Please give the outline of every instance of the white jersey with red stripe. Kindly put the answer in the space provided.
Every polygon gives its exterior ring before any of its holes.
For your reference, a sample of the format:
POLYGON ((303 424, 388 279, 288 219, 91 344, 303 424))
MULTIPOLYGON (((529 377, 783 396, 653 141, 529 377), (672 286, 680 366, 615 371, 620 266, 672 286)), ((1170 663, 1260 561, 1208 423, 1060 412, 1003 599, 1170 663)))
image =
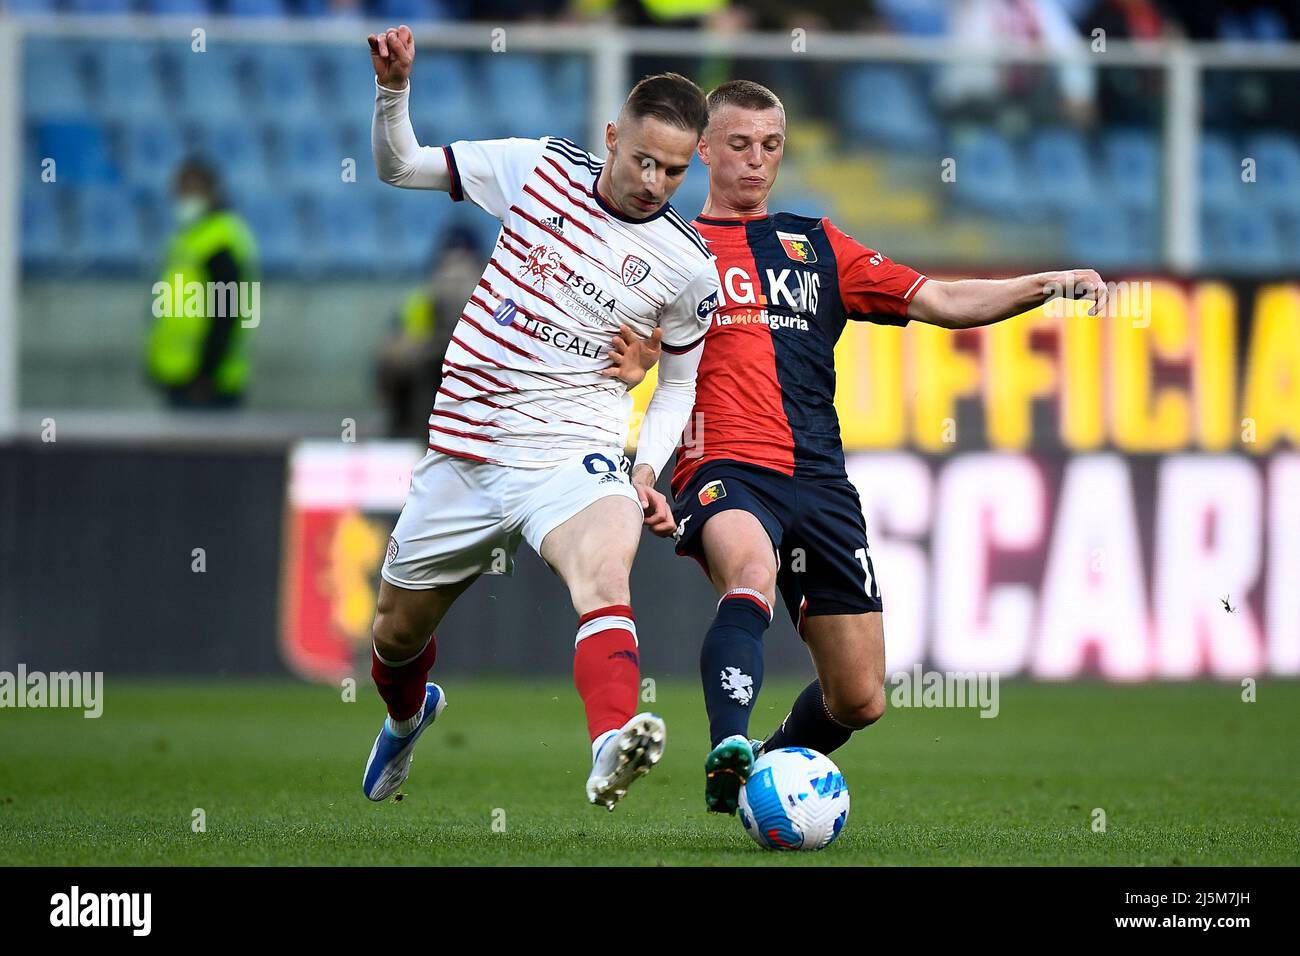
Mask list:
POLYGON ((502 227, 484 273, 456 326, 443 366, 444 379, 429 420, 429 447, 450 455, 519 467, 548 467, 596 446, 625 447, 632 401, 624 382, 597 374, 610 366, 610 341, 622 323, 644 337, 661 326, 665 350, 681 353, 698 345, 707 331, 719 296, 714 260, 697 231, 668 204, 646 220, 633 220, 607 204, 595 186, 604 164, 566 139, 459 141, 444 147, 454 200, 469 199, 501 221, 502 227))

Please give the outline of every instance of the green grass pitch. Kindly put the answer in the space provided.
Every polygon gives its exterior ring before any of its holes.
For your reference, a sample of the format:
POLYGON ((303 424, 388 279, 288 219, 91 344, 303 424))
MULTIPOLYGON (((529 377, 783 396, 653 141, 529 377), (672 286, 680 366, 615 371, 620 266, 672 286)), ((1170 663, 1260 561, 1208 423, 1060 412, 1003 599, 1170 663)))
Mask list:
MULTIPOLYGON (((735 818, 706 814, 701 793, 706 736, 700 689, 691 683, 659 683, 654 707, 670 728, 665 758, 613 814, 586 804, 582 790, 590 758, 580 704, 568 682, 448 679, 449 708, 419 745, 403 800, 373 806, 361 796, 360 776, 383 710, 367 681, 358 686, 358 703, 343 702, 337 688, 288 683, 106 684, 101 719, 58 710, 0 710, 0 864, 19 865, 409 864, 826 865, 956 864, 1239 865, 1300 863, 1300 683, 1262 681, 1256 703, 1243 703, 1237 684, 1126 686, 1005 683, 998 718, 982 720, 974 710, 895 709, 834 755, 851 787, 852 808, 842 839, 820 854, 763 852, 746 837, 735 818), (1105 833, 1092 830, 1094 807, 1106 811, 1105 833), (192 832, 196 807, 204 811, 207 832, 192 832)), ((753 730, 766 734, 784 714, 799 685, 772 679, 762 689, 753 730)))

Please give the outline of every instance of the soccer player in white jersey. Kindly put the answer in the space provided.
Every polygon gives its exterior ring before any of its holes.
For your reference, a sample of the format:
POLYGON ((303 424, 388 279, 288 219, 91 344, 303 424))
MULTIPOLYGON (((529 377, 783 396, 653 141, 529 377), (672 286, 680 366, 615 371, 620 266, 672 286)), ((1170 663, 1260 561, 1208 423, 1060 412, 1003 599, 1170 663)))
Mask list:
POLYGON ((633 780, 661 756, 666 729, 657 714, 635 713, 641 678, 628 578, 643 524, 660 531, 673 523, 667 501, 652 487, 690 416, 702 343, 718 301, 716 268, 699 234, 667 202, 683 179, 708 116, 704 95, 691 81, 671 73, 647 78, 636 86, 605 135, 606 161, 558 137, 454 143, 443 147, 419 146, 408 116, 409 77, 416 49, 405 26, 368 37, 377 80, 372 145, 379 177, 394 186, 441 190, 479 205, 503 223, 490 260, 456 327, 429 425, 429 451, 414 470, 407 500, 389 542, 373 629, 372 675, 389 712, 366 765, 362 787, 370 800, 384 800, 406 780, 416 740, 446 706, 446 695, 427 679, 437 651, 433 632, 454 600, 483 572, 509 572, 520 539, 535 549, 567 586, 578 618, 573 676, 586 710, 594 762, 586 786, 589 801, 612 810, 633 780), (631 406, 628 376, 611 357, 610 340, 622 327, 663 344, 658 383, 644 420, 634 469, 623 458, 631 406))

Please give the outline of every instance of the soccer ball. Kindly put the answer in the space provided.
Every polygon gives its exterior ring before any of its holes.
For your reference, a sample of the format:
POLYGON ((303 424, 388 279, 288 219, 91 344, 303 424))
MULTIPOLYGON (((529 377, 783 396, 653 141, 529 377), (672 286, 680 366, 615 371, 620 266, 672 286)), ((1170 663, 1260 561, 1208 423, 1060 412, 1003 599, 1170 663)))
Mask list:
POLYGON ((847 819, 850 803, 849 793, 841 771, 827 756, 807 748, 788 747, 762 754, 757 760, 746 784, 741 788, 739 796, 739 816, 746 832, 761 846, 768 849, 801 850, 820 850, 839 836, 847 819))

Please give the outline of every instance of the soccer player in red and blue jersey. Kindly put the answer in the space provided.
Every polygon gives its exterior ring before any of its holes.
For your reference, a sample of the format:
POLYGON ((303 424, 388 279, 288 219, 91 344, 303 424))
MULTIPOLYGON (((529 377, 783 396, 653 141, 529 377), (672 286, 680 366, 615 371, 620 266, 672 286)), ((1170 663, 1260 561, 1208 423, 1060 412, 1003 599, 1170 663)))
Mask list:
POLYGON ((706 803, 711 811, 733 812, 758 750, 798 745, 829 754, 885 713, 885 665, 882 608, 858 493, 847 477, 834 399, 834 346, 849 319, 904 326, 910 319, 951 329, 986 325, 1018 315, 1063 293, 1093 300, 1091 315, 1105 307, 1105 286, 1093 270, 1043 273, 998 280, 936 281, 861 244, 826 219, 769 211, 767 201, 783 155, 785 111, 772 91, 749 81, 731 81, 708 96, 709 124, 697 150, 710 174, 710 196, 694 224, 715 256, 722 289, 698 372, 695 410, 701 441, 680 451, 672 479, 676 551, 699 559, 721 598, 703 644, 700 663, 713 748, 706 761, 706 803), (818 677, 799 695, 781 726, 757 748, 748 735, 749 715, 762 683, 762 636, 771 622, 778 589, 813 659, 818 677))

